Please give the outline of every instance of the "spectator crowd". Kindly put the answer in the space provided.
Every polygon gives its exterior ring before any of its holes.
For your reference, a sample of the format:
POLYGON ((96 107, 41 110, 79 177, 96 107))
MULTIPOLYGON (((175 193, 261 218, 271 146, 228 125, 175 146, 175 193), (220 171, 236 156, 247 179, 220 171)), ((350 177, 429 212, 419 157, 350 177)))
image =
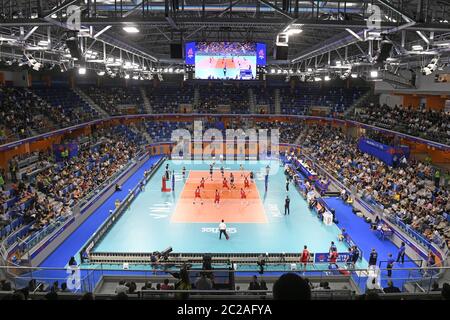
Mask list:
POLYGON ((450 145, 450 114, 442 111, 428 110, 421 108, 415 109, 410 107, 398 106, 391 107, 385 104, 381 105, 377 105, 360 109, 355 115, 350 115, 354 120, 372 125, 416 136, 450 145))
POLYGON ((397 218, 417 231, 429 240, 441 246, 450 240, 450 227, 447 217, 450 212, 450 172, 445 173, 429 164, 412 159, 403 161, 398 167, 391 167, 374 157, 359 151, 355 140, 347 137, 340 130, 330 127, 312 127, 311 129, 303 132, 299 139, 304 147, 304 153, 310 156, 347 186, 356 191, 360 195, 380 208, 384 214, 393 219, 397 218))

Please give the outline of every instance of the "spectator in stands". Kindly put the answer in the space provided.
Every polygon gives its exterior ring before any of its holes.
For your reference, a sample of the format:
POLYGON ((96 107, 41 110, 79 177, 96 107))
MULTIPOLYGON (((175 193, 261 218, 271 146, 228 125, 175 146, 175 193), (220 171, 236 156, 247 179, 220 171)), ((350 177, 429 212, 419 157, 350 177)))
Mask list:
POLYGON ((388 280, 387 285, 388 286, 383 289, 384 294, 385 293, 400 293, 401 291, 398 287, 394 286, 392 280, 388 280))
POLYGON ((434 179, 436 188, 439 188, 440 184, 441 174, 440 175, 440 171, 437 167, 435 170, 434 179))
POLYGON ((248 290, 260 290, 260 285, 259 283, 256 275, 255 274, 252 278, 252 280, 249 284, 248 290))
POLYGON ((0 291, 12 291, 12 288, 11 283, 5 280, 1 280, 0 283, 0 291))
POLYGON ((68 290, 67 285, 67 283, 66 282, 62 282, 61 285, 60 293, 61 292, 70 292, 70 290, 68 290))
POLYGON ((213 285, 210 279, 208 278, 206 273, 204 272, 202 272, 198 278, 195 283, 195 288, 198 290, 211 290, 213 289, 213 285))
POLYGON ((438 282, 434 281, 432 285, 431 291, 441 291, 441 287, 440 289, 439 286, 438 282))
POLYGON ((50 291, 58 292, 59 290, 59 285, 58 281, 54 281, 51 287, 50 286, 50 291))
POLYGON ((137 286, 135 282, 131 281, 125 284, 128 288, 128 293, 131 294, 135 293, 137 288, 137 286))
POLYGON ((154 290, 156 289, 152 287, 152 283, 150 281, 146 281, 144 285, 145 286, 142 286, 141 290, 154 290))
POLYGON ((121 280, 118 285, 115 289, 115 292, 116 294, 125 293, 125 294, 128 293, 129 287, 128 288, 125 284, 125 281, 123 280, 121 280))
POLYGON ((307 282, 301 277, 296 274, 292 273, 285 273, 274 283, 273 288, 273 296, 275 300, 311 300, 311 289, 307 282))
MULTIPOLYGON (((187 270, 187 266, 183 266, 180 270, 179 276, 179 280, 175 285, 175 290, 191 290, 192 288, 189 277, 189 274, 187 270)), ((189 293, 177 293, 175 298, 182 299, 186 300, 189 296, 189 293)))
MULTIPOLYGON (((261 279, 260 282, 260 290, 268 290, 267 284, 266 284, 265 280, 261 279)), ((262 293, 262 295, 265 295, 265 293, 262 293)))
POLYGON ((9 220, 5 212, 4 211, 3 206, 0 206, 0 227, 1 227, 10 223, 10 218, 9 220))
POLYGON ((169 285, 169 279, 164 279, 163 283, 161 285, 161 290, 173 290, 173 286, 169 285))
POLYGON ((0 168, 0 191, 4 191, 5 179, 4 181, 3 169, 0 168))

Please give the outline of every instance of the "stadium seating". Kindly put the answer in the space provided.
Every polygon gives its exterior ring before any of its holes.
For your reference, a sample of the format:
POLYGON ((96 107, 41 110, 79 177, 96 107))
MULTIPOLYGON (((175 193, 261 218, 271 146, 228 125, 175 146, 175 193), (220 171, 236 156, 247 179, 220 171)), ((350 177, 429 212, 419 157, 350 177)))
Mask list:
POLYGON ((54 127, 59 126, 63 120, 63 116, 59 110, 53 108, 41 99, 39 99, 29 90, 25 88, 16 88, 0 87, 0 143, 24 138, 32 135, 49 131, 54 127))
POLYGON ((199 88, 200 98, 198 109, 198 113, 217 113, 217 105, 227 105, 231 106, 231 113, 236 114, 244 114, 249 113, 249 108, 250 107, 248 86, 239 87, 231 85, 226 86, 215 84, 207 86, 203 85, 199 88))
POLYGON ((302 84, 294 89, 287 87, 280 88, 281 110, 283 114, 307 114, 309 109, 312 107, 320 106, 329 107, 329 114, 344 112, 346 108, 350 107, 354 101, 358 99, 366 90, 365 88, 349 88, 335 87, 331 88, 323 87, 320 84, 315 83, 311 84, 302 84))
POLYGON ((426 239, 440 246, 444 246, 444 241, 450 244, 450 224, 447 218, 450 211, 450 191, 446 188, 438 188, 434 179, 435 168, 428 164, 410 159, 406 165, 395 168, 388 166, 381 161, 358 150, 356 141, 348 138, 341 132, 334 128, 324 127, 317 127, 302 133, 300 138, 307 154, 311 155, 316 161, 334 175, 346 186, 355 188, 360 195, 381 208, 386 216, 391 217, 392 220, 398 219, 415 230, 426 239))
POLYGON ((180 111, 179 104, 194 104, 194 92, 195 90, 193 86, 188 86, 180 88, 179 86, 171 85, 160 85, 162 86, 157 88, 153 87, 149 87, 146 92, 148 98, 152 109, 153 113, 179 113, 180 111))
POLYGON ((254 97, 254 101, 256 106, 265 105, 269 106, 269 112, 274 114, 275 110, 275 89, 270 87, 264 88, 257 87, 255 86, 252 90, 254 97))
POLYGON ((401 106, 390 107, 386 105, 377 105, 364 107, 355 115, 350 115, 351 119, 380 127, 405 133, 410 135, 417 136, 427 139, 447 144, 450 144, 450 114, 448 113, 430 110, 418 110, 401 106))
POLYGON ((128 87, 106 86, 82 86, 81 89, 101 108, 111 115, 127 114, 128 108, 136 109, 136 113, 145 113, 143 105, 143 99, 140 92, 139 87, 132 86, 128 87))
POLYGON ((82 123, 99 117, 96 110, 95 110, 85 102, 70 88, 63 86, 55 86, 53 87, 37 87, 33 88, 33 91, 48 102, 56 111, 62 113, 64 116, 64 123, 75 124, 82 123))
MULTIPOLYGON (((36 162, 33 155, 19 161, 34 164, 38 169, 33 175, 27 174, 20 176, 17 184, 13 185, 11 189, 0 192, 0 213, 6 220, 7 224, 2 226, 0 230, 0 239, 7 239, 7 246, 13 245, 18 239, 26 241, 33 239, 33 235, 53 225, 71 214, 73 206, 123 168, 137 152, 140 145, 144 144, 145 140, 139 133, 124 125, 120 125, 109 129, 102 129, 97 131, 86 140, 81 138, 75 142, 79 144, 78 156, 57 163, 51 153, 40 153, 36 162)), ((18 162, 17 158, 10 161, 18 162)))

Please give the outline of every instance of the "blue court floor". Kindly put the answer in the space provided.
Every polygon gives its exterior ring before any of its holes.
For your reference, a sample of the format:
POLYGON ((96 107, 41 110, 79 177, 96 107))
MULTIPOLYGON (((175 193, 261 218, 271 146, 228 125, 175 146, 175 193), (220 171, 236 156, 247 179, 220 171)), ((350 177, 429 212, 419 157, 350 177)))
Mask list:
MULTIPOLYGON (((268 219, 268 223, 228 223, 227 226, 230 230, 230 240, 219 240, 217 228, 220 221, 213 223, 185 223, 171 222, 170 218, 173 213, 183 187, 182 167, 186 166, 187 176, 191 170, 202 170, 209 171, 209 164, 205 163, 185 165, 171 161, 166 161, 145 187, 145 191, 140 193, 120 219, 113 226, 99 244, 94 248, 94 252, 146 252, 161 251, 172 245, 173 252, 189 252, 196 253, 205 252, 224 253, 234 252, 239 253, 262 252, 277 253, 286 252, 299 253, 306 244, 311 252, 328 252, 331 241, 335 241, 339 251, 347 251, 345 245, 337 241, 337 237, 340 231, 336 225, 326 226, 310 211, 305 201, 291 184, 289 192, 285 191, 285 177, 283 169, 277 161, 271 161, 271 170, 277 172, 269 176, 268 193, 264 191, 264 174, 259 173, 266 167, 266 162, 244 162, 244 169, 256 172, 256 183, 264 208, 264 213, 268 219), (175 192, 161 193, 161 178, 164 173, 166 164, 168 162, 170 171, 174 170, 176 177, 175 192), (287 193, 291 200, 291 215, 284 216, 284 201, 287 193)), ((225 170, 239 170, 240 163, 223 164, 225 170)), ((217 163, 214 170, 220 170, 222 164, 217 163)))

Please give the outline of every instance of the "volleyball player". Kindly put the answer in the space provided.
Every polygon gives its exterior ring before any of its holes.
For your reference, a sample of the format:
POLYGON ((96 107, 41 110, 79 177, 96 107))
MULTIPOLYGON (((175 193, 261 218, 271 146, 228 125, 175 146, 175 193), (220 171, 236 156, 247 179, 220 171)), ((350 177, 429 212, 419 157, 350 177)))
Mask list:
POLYGON ((182 172, 183 179, 185 179, 186 173, 186 169, 183 165, 182 172))
POLYGON ((303 268, 304 272, 306 272, 307 266, 308 262, 309 264, 310 255, 309 250, 308 250, 306 245, 305 244, 300 260, 302 266, 303 264, 303 268))
POLYGON ((200 188, 198 185, 197 188, 195 191, 194 200, 193 204, 195 205, 197 198, 200 199, 201 203, 201 205, 203 205, 203 201, 201 197, 201 193, 200 188))
POLYGON ((200 188, 203 188, 204 190, 205 186, 205 180, 202 176, 200 183, 200 188))
POLYGON ((338 270, 339 266, 337 264, 338 254, 337 250, 331 252, 328 259, 329 259, 329 269, 333 268, 331 267, 336 267, 338 270))
POLYGON ((222 165, 220 169, 222 177, 223 179, 224 176, 224 169, 222 165))
POLYGON ((219 207, 220 203, 220 193, 217 188, 215 192, 214 204, 218 207, 219 207))
POLYGON ((245 192, 244 189, 241 188, 240 195, 241 193, 241 204, 249 205, 248 204, 247 197, 245 192))
POLYGON ((229 190, 230 191, 231 191, 229 186, 228 183, 227 179, 225 178, 224 177, 223 182, 222 188, 225 189, 225 188, 229 190))
POLYGON ((250 173, 250 177, 251 183, 254 183, 254 174, 252 170, 250 173))
POLYGON ((244 173, 243 175, 244 168, 242 164, 240 164, 240 169, 241 175, 239 176, 243 177, 244 173))
POLYGON ((211 163, 210 167, 210 171, 209 169, 210 175, 211 182, 213 179, 213 166, 211 163))
POLYGON ((230 176, 230 185, 232 189, 235 189, 236 187, 234 181, 235 181, 233 173, 231 171, 230 176))
POLYGON ((247 176, 244 176, 244 188, 250 188, 249 180, 248 180, 247 176))

